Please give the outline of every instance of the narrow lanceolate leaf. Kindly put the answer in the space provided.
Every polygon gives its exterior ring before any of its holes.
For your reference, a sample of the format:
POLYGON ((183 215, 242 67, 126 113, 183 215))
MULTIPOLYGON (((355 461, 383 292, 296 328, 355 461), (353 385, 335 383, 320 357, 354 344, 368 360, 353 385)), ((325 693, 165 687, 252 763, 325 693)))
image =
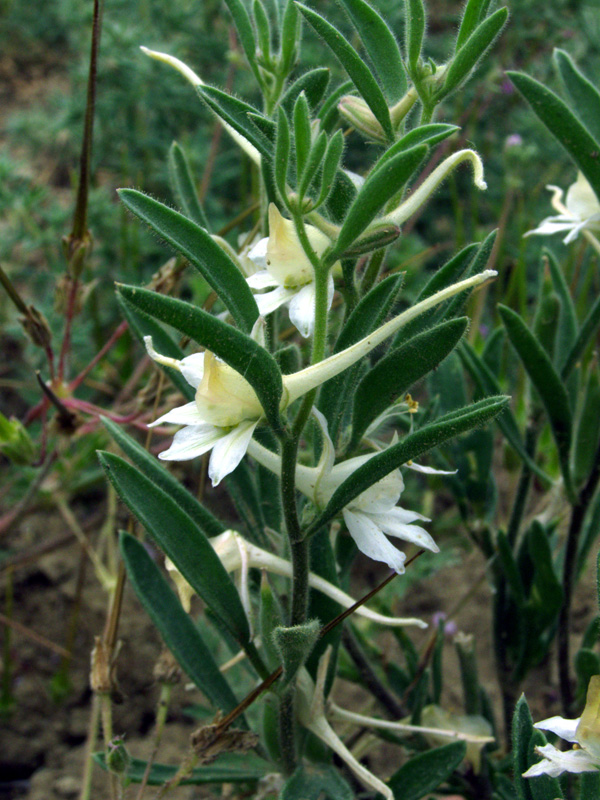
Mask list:
POLYGON ((454 56, 446 74, 444 84, 439 97, 444 97, 456 88, 464 81, 488 48, 499 34, 506 22, 508 15, 508 8, 502 8, 491 14, 488 18, 481 22, 454 56))
POLYGON ((290 153, 290 137, 289 124, 286 115, 281 105, 278 110, 278 117, 274 164, 275 176, 275 182, 280 195, 281 199, 285 206, 288 206, 287 193, 287 177, 290 153))
POLYGON ((468 319, 464 317, 443 323, 416 336, 383 358, 368 372, 359 385, 354 396, 352 441, 350 447, 357 444, 370 424, 374 420, 413 385, 441 363, 459 342, 468 326, 468 319))
POLYGON ((447 414, 430 424, 406 436, 399 442, 373 457, 344 481, 334 494, 322 514, 311 526, 310 531, 315 531, 336 515, 355 498, 375 483, 400 466, 448 440, 477 427, 483 426, 495 418, 507 405, 509 398, 504 396, 485 399, 472 405, 447 414))
POLYGON ((332 137, 328 143, 323 162, 323 166, 321 178, 321 189, 318 197, 312 209, 316 209, 326 201, 333 188, 336 174, 343 154, 344 140, 343 132, 339 129, 332 137))
POLYGON ((280 800, 319 800, 324 797, 337 800, 352 800, 355 796, 354 792, 335 767, 323 764, 308 764, 304 766, 299 766, 296 770, 286 781, 279 796, 280 800))
POLYGON ((214 87, 201 85, 195 88, 199 95, 215 113, 219 117, 253 145, 263 158, 271 160, 273 156, 273 146, 268 136, 250 120, 249 115, 261 116, 258 110, 249 104, 214 87))
POLYGON ((303 74, 289 86, 281 99, 280 104, 289 116, 292 112, 297 98, 301 92, 304 92, 310 108, 313 112, 322 99, 324 95, 328 85, 330 77, 330 70, 325 67, 319 67, 311 70, 303 74))
POLYGON ((572 496, 572 489, 569 464, 569 457, 572 429, 572 416, 567 393, 563 382, 543 349, 517 313, 505 306, 499 306, 499 311, 511 343, 518 354, 528 375, 537 391, 546 410, 557 448, 566 489, 572 496))
POLYGON ((342 65, 380 124, 389 140, 393 140, 394 136, 388 108, 384 95, 365 62, 351 46, 343 35, 321 16, 314 11, 300 3, 295 3, 301 12, 317 33, 331 49, 342 65))
POLYGON ((299 13, 293 0, 287 0, 283 11, 282 20, 280 42, 280 58, 282 67, 285 73, 291 71, 297 58, 299 41, 301 30, 301 18, 299 13))
POLYGON ((187 159, 183 150, 177 142, 173 142, 169 150, 168 163, 170 180, 175 194, 185 215, 198 225, 209 231, 209 225, 198 197, 191 171, 187 159))
POLYGON ((261 78, 256 61, 256 43, 253 29, 249 14, 241 0, 224 0, 232 17, 243 49, 248 63, 260 86, 262 84, 261 78))
POLYGON ((409 67, 409 73, 413 73, 419 62, 425 31, 425 9, 422 0, 408 0, 406 7, 406 30, 405 34, 407 59, 409 67))
POLYGON ((207 232, 178 212, 142 193, 132 189, 120 189, 119 194, 124 205, 149 226, 196 267, 225 304, 238 325, 249 333, 258 316, 258 306, 241 272, 232 260, 207 232))
MULTIPOLYGON (((190 774, 179 781, 181 785, 219 784, 224 783, 245 782, 257 780, 273 771, 273 765, 251 753, 232 753, 220 755, 215 763, 194 768, 190 774)), ((180 765, 169 765, 158 763, 152 763, 148 777, 147 784, 153 786, 161 786, 174 777, 180 770, 180 765)), ((145 778, 147 762, 143 760, 132 758, 126 774, 126 779, 132 783, 141 783, 145 778)), ((104 753, 96 753, 93 758, 103 769, 107 769, 104 753)))
MULTIPOLYGON (((483 359, 481 359, 472 346, 467 342, 463 342, 457 352, 464 366, 471 376, 480 392, 485 395, 493 393, 498 394, 501 390, 497 379, 483 359)), ((499 416, 496 421, 506 439, 529 469, 549 484, 553 480, 538 466, 528 453, 520 433, 516 419, 511 409, 507 407, 504 413, 499 416)))
POLYGON ((571 107, 595 140, 600 144, 600 92, 581 72, 574 63, 568 53, 557 48, 554 52, 554 59, 559 71, 560 76, 571 101, 571 107))
POLYGON ((159 545, 196 592, 207 604, 240 644, 248 644, 250 637, 248 622, 236 588, 208 539, 192 519, 180 506, 178 502, 135 468, 118 456, 100 450, 99 458, 108 478, 125 504, 159 545))
POLYGON ((468 0, 464 10, 455 45, 455 52, 458 51, 467 40, 481 21, 482 11, 487 4, 486 0, 468 0))
POLYGON ((562 369, 577 337, 578 325, 576 312, 571 293, 563 272, 554 255, 550 250, 545 249, 544 253, 547 257, 552 281, 554 289, 560 300, 560 308, 556 333, 556 345, 554 362, 558 370, 562 369))
POLYGON ((380 167, 376 167, 367 178, 357 195, 346 217, 334 246, 334 250, 329 257, 332 263, 354 242, 373 220, 384 204, 402 188, 426 155, 428 148, 424 145, 420 145, 400 153, 388 160, 380 167))
POLYGON ((131 286, 121 285, 116 289, 125 302, 160 321, 171 326, 212 352, 243 375, 253 387, 263 407, 266 417, 275 428, 279 427, 279 405, 282 393, 282 383, 281 374, 275 360, 267 351, 251 338, 243 333, 191 304, 144 289, 131 286))
POLYGON ((419 800, 435 790, 450 777, 453 771, 458 768, 466 753, 466 742, 457 741, 418 755, 412 758, 405 764, 389 779, 388 784, 394 792, 395 796, 404 800, 419 800))
POLYGON ((431 147, 446 138, 459 129, 458 126, 442 123, 430 123, 413 129, 387 149, 377 162, 374 168, 378 169, 397 153, 405 151, 417 145, 426 144, 431 147))
POLYGON ((590 343, 600 325, 600 297, 598 297, 592 307, 582 324, 576 339, 566 359, 561 374, 562 380, 567 380, 586 348, 590 343))
POLYGON ((600 145, 576 117, 565 103, 556 94, 534 79, 522 73, 508 72, 508 76, 530 105, 536 114, 574 160, 598 197, 600 197, 600 160, 599 151, 600 145))
POLYGON ((183 608, 179 600, 146 550, 143 544, 123 531, 120 536, 120 546, 127 572, 135 591, 172 654, 188 676, 216 708, 226 713, 237 706, 236 698, 214 659, 211 650, 205 643, 197 627, 183 608))
POLYGON ((157 458, 152 455, 143 447, 124 431, 123 427, 106 418, 102 418, 103 424, 113 439, 143 474, 170 496, 192 519, 204 534, 208 537, 216 536, 226 530, 226 526, 198 502, 196 498, 189 492, 185 488, 179 480, 173 477, 157 458))
POLYGON ((311 147, 311 137, 310 114, 307 100, 305 94, 301 93, 298 97, 294 106, 293 113, 294 140, 296 155, 296 167, 297 177, 301 176, 305 167, 311 147))
POLYGON ((515 790, 519 800, 534 800, 531 791, 531 780, 521 777, 530 765, 528 761, 529 744, 534 731, 532 718, 524 695, 522 695, 517 703, 513 717, 512 728, 513 777, 515 790))
MULTIPOLYGON (((144 336, 152 336, 155 347, 160 354, 179 360, 185 356, 181 349, 159 323, 149 316, 129 305, 117 294, 117 300, 123 314, 129 325, 130 329, 143 346, 144 336)), ((194 399, 195 390, 188 383, 180 372, 162 365, 161 368, 184 397, 190 401, 194 399)))
POLYGON ((393 104, 407 92, 407 84, 405 72, 399 47, 394 35, 384 20, 376 10, 364 0, 340 0, 358 32, 369 59, 381 84, 388 103, 393 104))

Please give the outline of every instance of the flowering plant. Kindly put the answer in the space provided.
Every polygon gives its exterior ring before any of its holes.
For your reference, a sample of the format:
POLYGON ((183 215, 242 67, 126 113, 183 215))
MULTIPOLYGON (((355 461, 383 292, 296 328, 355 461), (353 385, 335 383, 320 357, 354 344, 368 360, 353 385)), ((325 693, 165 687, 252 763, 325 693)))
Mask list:
MULTIPOLYGON (((174 476, 111 421, 106 426, 132 463, 111 452, 99 456, 113 488, 164 552, 179 598, 143 546, 131 534, 121 534, 122 553, 130 580, 176 660, 215 709, 215 721, 193 734, 191 753, 170 782, 228 779, 226 765, 234 765, 241 781, 273 774, 282 798, 352 797, 352 788, 326 755, 335 751, 362 789, 393 798, 406 778, 405 766, 391 775, 375 776, 340 739, 329 720, 344 713, 329 697, 343 646, 358 665, 363 659, 359 628, 342 620, 351 613, 393 628, 425 624, 414 617, 393 619, 353 601, 344 588, 353 560, 360 554, 392 568, 388 581, 405 572, 409 557, 387 537, 405 542, 412 558, 425 549, 435 554, 443 546, 424 525, 435 527, 419 509, 398 506, 408 472, 450 475, 414 460, 441 443, 493 420, 506 406, 507 398, 495 395, 436 416, 434 409, 423 420, 408 390, 435 369, 459 344, 469 322, 459 314, 470 294, 496 277, 487 265, 494 237, 467 249, 438 270, 415 299, 401 293, 402 279, 387 262, 404 223, 427 203, 435 189, 464 162, 471 166, 475 188, 485 190, 482 161, 474 149, 459 150, 424 172, 431 147, 453 135, 457 127, 431 121, 438 104, 464 81, 505 23, 506 9, 475 14, 468 3, 451 60, 440 66, 424 55, 424 9, 419 1, 407 5, 407 31, 403 49, 382 17, 363 0, 343 2, 373 66, 373 73, 328 20, 300 3, 287 2, 272 20, 260 0, 254 1, 251 15, 240 2, 228 4, 249 66, 264 97, 261 110, 204 83, 192 69, 174 57, 143 48, 148 55, 177 69, 216 115, 256 170, 258 189, 256 226, 239 247, 211 233, 181 150, 174 150, 171 166, 179 211, 131 188, 120 190, 121 201, 195 268, 214 299, 210 309, 139 287, 119 285, 117 294, 128 321, 152 361, 172 380, 184 402, 158 399, 148 426, 161 435, 160 461, 190 461, 208 456, 208 475, 214 488, 223 482, 240 516, 232 527, 227 509, 216 514, 182 487, 174 476), (313 27, 336 56, 352 82, 327 94, 328 70, 295 73, 302 25, 313 27), (378 155, 361 177, 346 170, 341 119, 350 120, 357 133, 379 141, 378 155), (240 649, 234 659, 220 665, 204 640, 203 627, 190 622, 193 596, 200 597, 220 635, 240 649), (255 684, 243 700, 226 677, 228 668, 246 658, 255 684), (186 337, 187 353, 166 328, 186 337), (390 436, 389 421, 400 417, 402 425, 390 436)), ((452 715, 437 714, 444 724, 414 725, 424 706, 439 707, 439 681, 408 701, 390 700, 394 715, 415 717, 391 723, 398 736, 431 736, 445 745, 429 752, 426 738, 413 751, 444 768, 423 772, 416 790, 427 793, 445 780, 465 756, 467 742, 477 752, 491 740, 489 724, 479 716, 473 728, 452 729, 452 715)), ((382 720, 359 714, 359 724, 383 730, 382 720)), ((380 694, 391 697, 391 689, 373 678, 380 694)))

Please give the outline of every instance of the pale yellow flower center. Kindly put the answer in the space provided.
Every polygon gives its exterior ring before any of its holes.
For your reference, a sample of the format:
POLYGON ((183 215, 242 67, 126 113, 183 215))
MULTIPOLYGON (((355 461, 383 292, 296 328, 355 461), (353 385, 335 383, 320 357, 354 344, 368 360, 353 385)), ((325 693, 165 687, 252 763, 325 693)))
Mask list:
POLYGON ((244 377, 231 367, 217 359, 211 352, 206 350, 204 360, 204 373, 203 378, 196 392, 195 401, 199 411, 204 421, 210 424, 221 427, 229 427, 237 425, 244 420, 257 419, 263 415, 262 407, 252 387, 244 377))

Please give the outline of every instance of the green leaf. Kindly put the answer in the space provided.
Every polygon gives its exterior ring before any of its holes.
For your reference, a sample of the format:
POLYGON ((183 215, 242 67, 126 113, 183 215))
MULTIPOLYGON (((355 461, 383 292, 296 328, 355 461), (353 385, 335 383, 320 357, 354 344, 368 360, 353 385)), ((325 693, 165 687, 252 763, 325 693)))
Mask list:
POLYGON ((499 396, 485 399, 468 407, 451 412, 433 422, 406 436, 399 442, 374 456, 357 470, 339 486, 321 515, 310 529, 312 533, 331 519, 360 494, 395 469, 442 443, 474 428, 487 424, 503 410, 508 402, 509 397, 499 396))
POLYGON ((307 100, 304 93, 300 93, 297 98, 293 111, 294 139, 296 154, 296 167, 297 177, 301 176, 305 167, 311 147, 311 135, 310 114, 307 100))
POLYGON ((594 467, 600 439, 600 376, 597 362, 591 362, 589 369, 588 378, 583 397, 583 401, 577 424, 573 450, 573 479, 576 486, 582 486, 590 475, 594 467))
POLYGON ((427 794, 439 788, 443 782, 447 780, 458 767, 466 755, 466 742, 458 741, 428 751, 412 758, 397 771, 388 781, 388 785, 392 790, 397 800, 418 800, 427 794))
POLYGON ((496 543, 497 553, 499 561, 502 567, 503 575, 510 590, 514 601, 517 605, 523 608, 525 604, 525 590, 517 564, 508 539, 504 531, 499 530, 497 534, 496 543))
MULTIPOLYGON (((476 254, 467 271, 464 277, 469 277, 473 275, 478 274, 485 270, 492 253, 498 231, 493 229, 479 246, 476 254)), ((472 289, 463 292, 450 299, 446 304, 441 306, 434 318, 437 322, 451 318, 462 312, 473 290, 472 289)))
POLYGON ((198 595, 202 598, 241 645, 250 642, 248 622, 236 588, 210 542, 193 520, 181 507, 178 502, 135 468, 118 456, 105 452, 99 451, 100 462, 108 478, 125 504, 164 551, 198 595))
POLYGON ((523 774, 530 766, 528 754, 530 741, 534 731, 532 718, 524 695, 522 695, 517 703, 513 717, 512 730, 512 746, 514 787, 517 793, 518 800, 533 800, 530 779, 522 778, 523 774))
POLYGON ((518 354, 529 377, 535 387, 546 410, 557 448, 559 459, 567 493, 573 498, 573 491, 569 463, 572 429, 572 417, 567 393, 563 382, 555 370, 546 353, 517 313, 501 304, 498 309, 511 343, 518 354))
POLYGON ((331 49, 350 77, 380 124, 389 140, 393 141, 394 136, 388 108, 385 98, 379 86, 364 61, 347 41, 345 37, 319 14, 300 3, 296 3, 298 8, 317 33, 331 49))
POLYGON ((430 372, 455 348, 468 326, 468 319, 464 317, 443 323, 416 336, 378 361, 362 380, 354 395, 352 438, 350 448, 358 444, 368 426, 398 398, 402 396, 411 386, 430 372))
POLYGON ((553 57, 570 100, 572 109, 595 140, 600 143, 600 92, 581 72, 574 63, 567 52, 555 48, 553 57))
MULTIPOLYGON (((150 316, 130 306, 117 293, 117 300, 123 314, 129 325, 131 330, 144 347, 144 336, 151 336, 155 348, 162 354, 180 361, 184 356, 182 350, 173 340, 171 336, 150 316)), ((190 401, 194 399, 195 391, 179 371, 160 364, 160 367, 184 397, 190 401)))
POLYGON ((464 10, 455 44, 455 52, 459 50, 476 28, 482 17, 482 12, 487 4, 485 0, 468 0, 464 10))
POLYGON ((285 783, 280 794, 280 800, 351 800, 355 797, 354 792, 333 766, 321 764, 307 764, 299 767, 285 783))
POLYGON ((257 80, 259 86, 262 86, 262 81, 256 60, 256 47, 257 47, 251 20, 246 8, 241 0, 224 0, 233 19, 238 35, 241 44, 247 59, 249 65, 257 80))
POLYGON ((408 0, 405 10, 406 16, 405 42, 409 72, 412 75, 415 71, 419 62, 425 31, 425 9, 422 0, 408 0))
POLYGON ((466 79, 486 50, 490 47, 494 40, 500 33, 508 17, 508 8, 501 8, 482 21, 454 56, 446 73, 443 86, 437 97, 439 101, 455 89, 466 79))
POLYGON ((600 773, 595 772, 593 773, 581 773, 579 780, 579 787, 580 791, 579 796, 579 800, 600 800, 600 773))
POLYGON ((308 622, 290 627, 276 627, 272 635, 272 642, 278 654, 283 667, 281 686, 286 687, 293 681, 299 669, 303 666, 310 654, 319 636, 321 626, 319 620, 310 620, 308 622))
POLYGON ((292 114, 295 103, 299 95, 304 91, 310 110, 314 111, 321 100, 327 88, 330 78, 330 70, 325 67, 319 67, 311 70, 303 74, 290 85, 280 100, 280 104, 288 115, 292 114))
POLYGON ((258 316, 258 308, 251 291, 239 269, 231 259, 206 231, 178 212, 140 192, 132 189, 121 189, 118 194, 125 206, 163 238, 195 266, 229 309, 237 324, 244 330, 250 332, 258 316))
POLYGON ((413 129, 397 141, 383 153, 375 165, 375 169, 379 169, 384 164, 391 158, 400 152, 406 151, 417 145, 424 144, 431 146, 443 140, 459 129, 458 126, 442 123, 430 123, 413 129))
MULTIPOLYGON (((181 785, 189 785, 231 783, 236 783, 257 780, 273 771, 274 765, 251 753, 238 754, 233 753, 220 755, 215 763, 194 768, 191 774, 180 781, 181 785)), ((150 770, 148 781, 148 785, 155 786, 160 786, 176 776, 181 765, 169 765, 157 763, 153 763, 150 770)), ((143 760, 132 758, 125 778, 132 783, 141 783, 145 773, 147 762, 143 760)), ((106 769, 105 757, 104 753, 95 753, 94 759, 102 768, 106 769)))
POLYGON ((199 503, 197 499, 174 477, 164 468, 159 460, 151 454, 124 431, 123 427, 106 418, 102 418, 102 423, 113 439, 144 475, 171 497, 195 523, 205 536, 210 537, 215 536, 226 530, 226 526, 199 503))
POLYGON ((267 63, 271 63, 271 31, 268 16, 264 6, 260 0, 253 0, 252 7, 253 16, 256 27, 259 48, 263 58, 267 63))
POLYGON ((175 659, 194 683, 206 696, 216 708, 226 713, 234 709, 238 702, 229 685, 215 661, 211 651, 202 638, 198 629, 167 582, 141 542, 125 532, 120 533, 120 547, 128 575, 139 598, 175 659))
POLYGON ((319 111, 319 117, 320 121, 319 126, 321 130, 331 133, 339 118, 338 103, 342 96, 354 91, 354 85, 352 81, 344 82, 334 90, 330 94, 323 103, 319 111))
POLYGON ((561 378, 565 381, 568 379, 586 348, 593 338, 600 324, 600 297, 598 297, 592 306, 582 324, 576 339, 568 355, 566 356, 564 365, 561 372, 561 378))
POLYGON ((388 103, 393 104, 407 92, 407 81, 399 47, 394 35, 384 20, 376 10, 364 0, 340 0, 358 32, 367 54, 382 87, 388 103))
POLYGON ((132 286, 120 285, 118 291, 125 301, 134 307, 171 326, 212 352, 243 375, 254 389, 272 426, 278 428, 280 424, 279 417, 279 405, 282 393, 282 385, 281 374, 275 360, 268 351, 248 336, 189 303, 132 286))
POLYGON ((578 329, 577 315, 571 294, 563 272, 551 250, 544 249, 544 254, 547 256, 550 274, 555 291, 559 297, 561 306, 556 334, 556 350, 554 362, 558 370, 562 370, 577 337, 578 329))
POLYGON ((323 162, 323 166, 321 180, 321 189, 318 197, 313 206, 313 210, 317 208, 325 202, 329 196, 333 188, 336 174, 342 157, 344 144, 344 136, 342 130, 337 130, 328 143, 323 162))
POLYGON ((287 177, 290 153, 290 136, 289 123, 286 115, 281 105, 278 109, 278 116, 274 163, 275 177, 275 182, 284 206, 288 207, 287 188, 287 177))
MULTIPOLYGON (((273 157, 273 146, 268 136, 250 119, 250 115, 257 116, 263 116, 256 108, 212 86, 198 86, 197 91, 199 95, 216 114, 245 138, 258 150, 262 157, 270 161, 273 157)), ((269 120, 264 118, 267 125, 269 120)))
POLYGON ((283 13, 282 21, 281 34, 280 61, 284 72, 290 72, 297 58, 301 29, 301 18, 299 13, 293 0, 287 0, 283 13))
POLYGON ((208 231, 209 225, 196 191, 195 184, 185 153, 178 143, 174 141, 169 150, 168 162, 170 179, 174 192, 185 215, 195 223, 208 231))
MULTIPOLYGON (((564 798, 559 781, 555 778, 548 775, 541 775, 535 777, 531 782, 530 790, 533 800, 561 800, 564 798)), ((541 760, 536 749, 547 744, 547 739, 541 731, 534 729, 532 736, 529 743, 529 750, 528 754, 530 763, 541 760)))
POLYGON ((380 167, 376 167, 369 175, 360 189, 348 212, 329 258, 332 263, 340 257, 360 235, 364 231, 387 201, 399 191, 405 184, 426 155, 428 148, 424 145, 419 145, 398 154, 388 160, 380 167))
MULTIPOLYGON (((315 179, 319 179, 319 169, 325 155, 327 144, 327 134, 322 130, 318 135, 310 150, 309 155, 304 168, 298 191, 300 196, 304 197, 306 193, 311 187, 315 179)), ((315 191, 320 188, 320 180, 317 180, 315 191)), ((333 182, 331 178, 330 189, 333 182)))
MULTIPOLYGON (((487 365, 478 355, 468 342, 463 342, 457 352, 462 362, 475 382, 481 394, 499 393, 501 388, 496 378, 487 365)), ((519 430, 516 419, 511 409, 507 408, 505 412, 496 420, 506 439, 529 469, 535 473, 547 483, 552 483, 552 479, 536 464, 527 451, 519 430)))
POLYGON ((535 113, 575 162, 590 184, 597 197, 600 197, 600 145, 574 115, 566 104, 556 94, 534 79, 522 73, 508 71, 507 74, 513 83, 530 105, 535 113))

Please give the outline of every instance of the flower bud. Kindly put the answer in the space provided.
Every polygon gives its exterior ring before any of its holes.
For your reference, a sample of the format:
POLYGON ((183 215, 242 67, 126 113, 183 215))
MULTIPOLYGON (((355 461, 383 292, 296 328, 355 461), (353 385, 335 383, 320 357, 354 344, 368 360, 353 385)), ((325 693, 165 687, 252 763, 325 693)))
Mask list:
POLYGON ((253 389, 246 379, 238 372, 215 356, 210 351, 206 351, 204 357, 204 373, 203 378, 196 392, 195 402, 205 421, 215 426, 226 427, 237 425, 244 420, 257 419, 263 415, 262 407, 253 389))
POLYGON ((366 135, 368 138, 377 142, 387 143, 387 138, 380 124, 363 98, 350 95, 344 95, 338 103, 338 110, 343 119, 351 125, 352 127, 366 135))
POLYGON ((126 773, 131 762, 131 758, 124 744, 124 738, 121 736, 116 736, 108 744, 106 755, 106 764, 108 769, 112 772, 118 774, 122 774, 126 773))
POLYGON ((35 447, 27 431, 21 422, 14 417, 7 419, 4 415, 0 413, 0 452, 15 464, 21 466, 32 464, 36 456, 35 447))
MULTIPOLYGON (((314 279, 313 268, 299 241, 293 222, 284 218, 273 203, 269 207, 269 235, 266 250, 266 267, 268 271, 276 280, 278 284, 288 289, 292 289, 311 283, 314 279)), ((319 257, 330 244, 329 238, 315 227, 307 225, 305 229, 310 244, 319 257)))

